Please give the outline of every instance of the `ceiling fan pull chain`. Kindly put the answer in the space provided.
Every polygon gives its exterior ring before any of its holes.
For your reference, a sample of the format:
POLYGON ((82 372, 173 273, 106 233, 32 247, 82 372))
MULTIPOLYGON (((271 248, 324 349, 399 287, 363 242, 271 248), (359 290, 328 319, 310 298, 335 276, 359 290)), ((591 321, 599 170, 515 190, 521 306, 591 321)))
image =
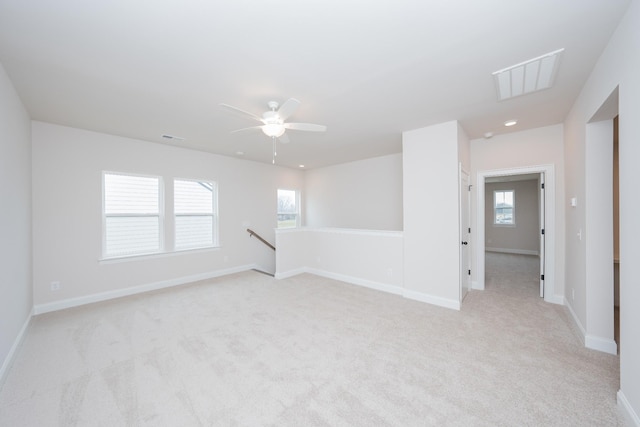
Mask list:
POLYGON ((276 148, 276 137, 274 136, 272 136, 273 151, 272 164, 275 164, 275 159, 277 155, 276 148))

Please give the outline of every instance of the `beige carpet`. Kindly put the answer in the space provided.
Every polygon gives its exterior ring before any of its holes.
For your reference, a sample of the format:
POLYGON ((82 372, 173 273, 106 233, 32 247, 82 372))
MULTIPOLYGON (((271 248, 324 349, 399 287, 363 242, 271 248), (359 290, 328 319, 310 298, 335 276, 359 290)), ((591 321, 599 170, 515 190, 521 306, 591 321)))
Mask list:
POLYGON ((280 281, 252 271, 177 288, 35 317, 0 394, 0 426, 386 426, 623 426, 615 405, 619 371, 618 357, 584 349, 564 307, 547 304, 538 298, 535 257, 487 254, 487 290, 471 292, 458 312, 307 274, 280 281))

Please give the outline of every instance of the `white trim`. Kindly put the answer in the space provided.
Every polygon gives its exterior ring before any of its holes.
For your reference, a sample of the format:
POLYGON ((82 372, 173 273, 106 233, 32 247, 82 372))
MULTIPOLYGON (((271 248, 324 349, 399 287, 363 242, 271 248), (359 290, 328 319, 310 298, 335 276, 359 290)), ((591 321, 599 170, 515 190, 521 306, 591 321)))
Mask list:
POLYGON ((304 267, 275 275, 277 279, 283 279, 304 273, 307 273, 351 284, 365 287, 379 291, 401 296, 405 298, 446 308, 456 310, 460 310, 461 305, 460 301, 443 298, 430 295, 414 291, 410 291, 398 286, 381 283, 354 277, 330 272, 318 269, 304 267))
POLYGON ((311 231, 316 232, 340 234, 362 235, 388 237, 403 237, 403 231, 385 230, 350 229, 348 228, 327 228, 323 227, 319 228, 307 227, 302 227, 298 228, 288 228, 280 229, 276 228, 276 233, 299 232, 311 231))
POLYGON ((209 247, 193 248, 174 250, 176 251, 167 251, 144 254, 121 256, 97 259, 99 264, 108 264, 126 262, 136 261, 159 258, 178 256, 176 255, 191 254, 201 252, 219 251, 223 246, 211 246, 209 247))
POLYGON ((523 167, 494 170, 478 171, 476 183, 477 190, 476 213, 476 224, 477 236, 475 240, 476 264, 475 278, 477 282, 477 289, 484 290, 485 284, 485 178, 490 177, 515 175, 535 173, 545 173, 545 236, 546 240, 544 253, 545 259, 545 268, 544 301, 562 304, 562 296, 555 295, 555 285, 556 281, 555 272, 555 236, 557 232, 555 224, 556 217, 555 196, 555 168, 553 164, 546 164, 523 167))
POLYGON ((585 335, 585 347, 591 349, 603 352, 614 355, 617 355, 617 345, 615 341, 611 339, 608 339, 591 335, 585 335))
POLYGON ((583 326, 573 309, 571 305, 565 299, 565 305, 569 311, 573 319, 575 324, 579 330, 581 339, 583 344, 585 343, 586 331, 583 326))
POLYGON ((352 284, 365 287, 376 290, 397 295, 403 295, 403 288, 393 285, 386 284, 356 277, 330 272, 323 270, 311 268, 305 268, 305 272, 319 276, 352 284))
POLYGON ((26 335, 27 330, 31 320, 34 313, 33 309, 32 309, 24 323, 7 355, 4 360, 2 365, 0 369, 0 389, 1 389, 5 381, 9 371, 13 363, 18 350, 22 344, 23 341, 26 335))
POLYGON ((167 288, 236 273, 254 269, 259 269, 259 266, 252 264, 232 268, 183 277, 116 290, 110 291, 57 301, 49 303, 34 305, 33 313, 36 315, 84 305, 142 293, 167 288))
POLYGON ((613 340, 587 334, 585 329, 571 306, 565 298, 564 300, 564 304, 568 309, 573 319, 575 324, 579 330, 583 344, 587 348, 594 350, 603 352, 614 355, 617 355, 617 343, 613 340))
POLYGON ((485 251, 492 252, 504 253, 515 254, 528 255, 539 256, 539 252, 537 251, 520 249, 500 248, 489 247, 485 247, 485 251))
POLYGON ((545 295, 544 299, 545 301, 546 302, 555 304, 560 305, 565 305, 566 300, 565 300, 564 296, 560 295, 545 295))
POLYGON ((640 427, 640 416, 636 413, 624 394, 622 390, 617 391, 617 401, 619 409, 623 412, 627 421, 636 427, 640 427))
POLYGON ((461 305, 460 301, 444 298, 409 290, 405 290, 402 295, 405 298, 422 302, 446 308, 456 310, 460 310, 461 305))
POLYGON ((277 273, 273 276, 277 279, 286 279, 301 274, 306 273, 309 271, 307 269, 303 267, 304 268, 300 268, 281 273, 277 273))

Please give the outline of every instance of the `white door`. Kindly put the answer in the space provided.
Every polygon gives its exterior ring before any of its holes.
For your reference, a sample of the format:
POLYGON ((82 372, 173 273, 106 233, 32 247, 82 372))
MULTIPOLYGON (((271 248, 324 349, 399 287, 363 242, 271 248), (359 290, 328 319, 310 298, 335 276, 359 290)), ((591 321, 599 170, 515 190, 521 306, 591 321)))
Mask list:
POLYGON ((540 175, 540 194, 539 196, 540 200, 539 204, 540 208, 540 297, 544 299, 544 285, 545 263, 545 175, 543 171, 540 175))
POLYGON ((460 251, 460 301, 462 301, 470 289, 471 285, 470 256, 470 194, 469 175, 460 168, 460 190, 459 194, 460 200, 460 251))

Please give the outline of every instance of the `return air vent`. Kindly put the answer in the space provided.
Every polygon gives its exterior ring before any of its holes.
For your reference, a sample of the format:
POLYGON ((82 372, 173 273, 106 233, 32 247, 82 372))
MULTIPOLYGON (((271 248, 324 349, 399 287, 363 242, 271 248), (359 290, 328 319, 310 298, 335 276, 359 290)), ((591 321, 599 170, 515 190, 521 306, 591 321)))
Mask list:
POLYGON ((492 73, 496 84, 498 98, 500 101, 549 88, 553 85, 561 55, 565 49, 560 49, 497 71, 492 73))

